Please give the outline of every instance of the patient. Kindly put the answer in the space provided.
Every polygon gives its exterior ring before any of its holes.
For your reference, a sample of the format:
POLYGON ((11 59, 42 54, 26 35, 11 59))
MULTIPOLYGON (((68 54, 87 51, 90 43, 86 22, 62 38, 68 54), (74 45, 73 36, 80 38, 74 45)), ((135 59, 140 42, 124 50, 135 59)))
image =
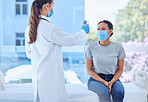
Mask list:
POLYGON ((110 94, 111 95, 112 95, 113 102, 123 102, 124 94, 124 87, 119 78, 122 75, 124 62, 124 58, 126 57, 124 49, 121 45, 114 42, 110 41, 110 38, 113 34, 113 27, 112 23, 106 20, 105 20, 98 22, 97 32, 97 36, 99 39, 99 41, 95 43, 88 45, 85 50, 86 65, 87 71, 90 77, 90 78, 87 85, 88 85, 88 89, 96 93, 99 97, 100 102, 111 102, 110 94))

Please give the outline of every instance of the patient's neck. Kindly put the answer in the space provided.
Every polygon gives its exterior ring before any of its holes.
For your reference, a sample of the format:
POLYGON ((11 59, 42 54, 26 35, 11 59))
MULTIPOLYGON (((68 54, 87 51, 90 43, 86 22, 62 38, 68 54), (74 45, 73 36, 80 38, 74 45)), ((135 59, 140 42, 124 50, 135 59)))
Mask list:
POLYGON ((99 41, 99 44, 103 46, 107 46, 111 44, 111 42, 109 38, 108 38, 104 41, 99 41))

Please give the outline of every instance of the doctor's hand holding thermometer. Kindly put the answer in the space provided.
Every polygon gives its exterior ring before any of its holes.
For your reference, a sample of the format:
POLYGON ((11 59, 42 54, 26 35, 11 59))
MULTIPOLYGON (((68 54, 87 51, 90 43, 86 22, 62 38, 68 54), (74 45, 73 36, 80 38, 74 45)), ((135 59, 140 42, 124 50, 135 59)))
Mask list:
POLYGON ((89 24, 87 20, 84 20, 82 27, 82 28, 86 33, 87 35, 90 31, 89 24))
POLYGON ((87 35, 85 35, 89 33, 89 25, 87 24, 82 26, 82 30, 74 34, 67 33, 65 32, 56 25, 50 22, 49 16, 50 18, 54 13, 53 9, 54 1, 55 0, 34 0, 31 7, 30 19, 29 20, 29 25, 26 29, 25 34, 25 46, 26 54, 29 59, 31 59, 31 62, 33 70, 33 79, 32 77, 34 92, 34 102, 68 102, 65 86, 63 68, 63 60, 61 46, 73 46, 77 44, 79 44, 87 40, 87 35))

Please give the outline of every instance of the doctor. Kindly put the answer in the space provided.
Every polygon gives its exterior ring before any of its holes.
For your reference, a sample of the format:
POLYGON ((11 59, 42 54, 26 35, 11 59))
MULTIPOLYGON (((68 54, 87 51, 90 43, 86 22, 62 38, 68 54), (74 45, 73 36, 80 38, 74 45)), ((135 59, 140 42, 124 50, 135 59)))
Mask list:
POLYGON ((76 34, 72 34, 66 33, 63 31, 57 26, 49 21, 49 16, 50 18, 53 14, 53 10, 54 0, 34 0, 31 7, 31 13, 29 21, 29 27, 27 27, 25 34, 25 46, 27 57, 32 60, 31 61, 33 69, 33 79, 34 97, 34 101, 37 102, 68 102, 65 86, 63 68, 62 55, 61 46, 72 46, 78 44, 87 40, 87 35, 85 34, 89 33, 89 25, 85 26, 82 26, 82 30, 76 34))

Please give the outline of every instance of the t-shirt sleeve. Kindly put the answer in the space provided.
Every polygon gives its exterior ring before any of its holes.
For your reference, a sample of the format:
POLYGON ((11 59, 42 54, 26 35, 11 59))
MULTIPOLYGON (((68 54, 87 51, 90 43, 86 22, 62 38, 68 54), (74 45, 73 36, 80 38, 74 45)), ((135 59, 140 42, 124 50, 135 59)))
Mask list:
POLYGON ((125 50, 124 49, 122 45, 119 50, 118 59, 119 60, 126 58, 125 50))
POLYGON ((89 45, 86 47, 85 48, 84 58, 91 60, 93 59, 91 51, 89 45))

